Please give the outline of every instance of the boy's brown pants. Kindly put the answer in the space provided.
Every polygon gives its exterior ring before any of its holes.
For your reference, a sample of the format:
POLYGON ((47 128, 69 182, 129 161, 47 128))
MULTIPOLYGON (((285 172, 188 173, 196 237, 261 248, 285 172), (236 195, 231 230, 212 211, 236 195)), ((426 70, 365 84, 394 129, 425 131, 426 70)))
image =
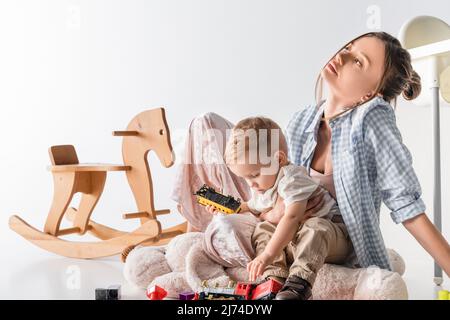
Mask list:
MULTIPOLYGON (((263 274, 264 278, 271 276, 286 278, 291 275, 295 275, 309 282, 313 286, 317 273, 324 263, 332 263, 337 264, 344 263, 346 259, 353 251, 352 244, 345 225, 338 217, 332 221, 323 218, 313 217, 306 220, 299 228, 293 239, 271 265, 268 266, 263 274)), ((255 229, 252 236, 252 242, 255 247, 257 257, 262 253, 275 232, 276 226, 269 222, 265 221, 258 224, 255 229)))

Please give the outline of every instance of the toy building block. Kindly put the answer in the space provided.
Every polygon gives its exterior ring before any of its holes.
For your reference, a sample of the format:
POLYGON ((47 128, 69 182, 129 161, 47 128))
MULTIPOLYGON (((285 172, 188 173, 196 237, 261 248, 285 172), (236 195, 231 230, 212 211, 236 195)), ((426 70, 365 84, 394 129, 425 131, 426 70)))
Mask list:
POLYGON ((179 296, 179 300, 193 300, 195 296, 195 293, 193 292, 183 292, 185 293, 180 293, 179 296))
POLYGON ((104 257, 119 254, 132 245, 161 245, 166 244, 174 237, 187 231, 187 222, 163 230, 157 215, 168 214, 170 210, 156 210, 154 204, 154 194, 153 186, 157 184, 152 181, 150 169, 147 158, 147 154, 152 151, 156 154, 164 167, 170 167, 174 162, 174 155, 164 108, 157 108, 150 110, 144 111, 135 116, 128 125, 125 131, 115 131, 112 135, 123 137, 122 150, 123 164, 80 163, 74 145, 59 145, 50 147, 49 152, 51 164, 48 168, 53 175, 54 187, 53 201, 50 207, 45 224, 42 230, 38 230, 16 215, 11 216, 9 220, 9 227, 27 240, 41 248, 66 257, 86 259, 104 257), (132 231, 125 231, 114 229, 102 224, 97 223, 90 218, 103 192, 108 172, 124 172, 134 197, 138 212, 124 214, 123 219, 138 219, 141 224, 132 231), (74 233, 82 237, 87 231, 101 241, 69 241, 60 237, 74 233), (78 208, 69 207, 73 197, 77 193, 81 193, 81 198, 78 208), (61 228, 61 223, 64 216, 73 223, 69 228, 61 228))
POLYGON ((229 195, 227 196, 224 195, 215 191, 215 189, 204 184, 198 191, 194 193, 197 199, 198 203, 205 206, 209 205, 213 206, 217 210, 227 214, 238 213, 241 209, 240 207, 241 203, 240 199, 236 199, 229 195))
POLYGON ((440 290, 438 293, 438 300, 450 300, 450 292, 446 290, 440 290))
POLYGON ((243 299, 248 300, 252 299, 251 298, 251 294, 254 288, 254 284, 250 283, 248 283, 238 282, 235 288, 235 294, 243 297, 243 299))
POLYGON ((113 285, 106 288, 96 288, 95 291, 95 300, 120 300, 121 296, 121 286, 119 285, 113 285))
POLYGON ((108 300, 107 297, 107 289, 105 288, 96 288, 95 291, 95 300, 108 300))
POLYGON ((167 292, 162 288, 156 285, 152 287, 147 289, 147 297, 151 300, 160 300, 164 299, 167 295, 167 292))

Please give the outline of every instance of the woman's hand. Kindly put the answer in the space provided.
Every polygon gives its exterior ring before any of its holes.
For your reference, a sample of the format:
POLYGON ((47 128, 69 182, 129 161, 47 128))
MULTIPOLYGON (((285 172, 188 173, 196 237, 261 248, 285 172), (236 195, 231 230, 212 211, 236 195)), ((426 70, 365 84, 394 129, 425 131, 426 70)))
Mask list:
POLYGON ((247 270, 249 274, 249 281, 253 282, 254 281, 261 275, 262 275, 266 268, 273 260, 274 259, 267 254, 267 253, 263 252, 263 253, 256 257, 255 259, 248 263, 247 268, 247 270))
POLYGON ((325 201, 324 197, 325 193, 320 193, 321 188, 317 188, 308 200, 307 203, 304 218, 303 216, 302 222, 303 222, 322 209, 325 203, 325 201))
POLYGON ((275 205, 271 210, 264 212, 261 213, 259 217, 262 220, 264 220, 276 225, 278 224, 284 214, 285 210, 284 199, 280 196, 278 195, 275 205))
MULTIPOLYGON (((301 224, 305 221, 320 210, 321 210, 325 203, 324 193, 320 193, 320 189, 318 187, 311 196, 307 203, 305 212, 303 217, 300 222, 301 224)), ((270 222, 274 224, 278 224, 285 212, 286 208, 284 203, 284 199, 278 195, 275 205, 271 210, 260 214, 260 219, 270 222)))

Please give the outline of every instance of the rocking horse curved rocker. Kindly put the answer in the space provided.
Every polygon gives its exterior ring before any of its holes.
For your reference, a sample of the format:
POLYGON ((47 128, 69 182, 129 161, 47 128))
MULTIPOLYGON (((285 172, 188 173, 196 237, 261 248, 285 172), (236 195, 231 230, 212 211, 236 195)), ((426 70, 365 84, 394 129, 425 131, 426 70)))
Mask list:
POLYGON ((15 214, 8 219, 10 228, 29 241, 41 248, 66 257, 88 259, 109 256, 119 254, 128 247, 140 244, 147 245, 163 245, 170 241, 173 237, 186 232, 187 223, 183 223, 173 227, 163 230, 156 216, 170 213, 170 210, 154 210, 153 188, 150 170, 147 159, 148 152, 152 150, 156 153, 162 165, 167 168, 174 164, 174 156, 170 139, 170 135, 163 107, 145 111, 134 117, 125 131, 114 131, 112 135, 124 137, 122 147, 123 165, 79 163, 74 146, 68 145, 53 146, 48 149, 52 165, 48 168, 53 174, 54 188, 53 201, 43 231, 36 229, 15 214), (140 226, 132 232, 120 231, 95 222, 91 219, 91 215, 102 193, 108 171, 125 171, 131 189, 139 212, 123 214, 123 219, 140 219, 140 226), (101 240, 94 242, 80 242, 64 240, 61 236, 72 234, 84 235, 87 231, 101 240), (74 194, 78 192, 82 194, 78 209, 69 206, 74 194), (60 228, 61 222, 64 215, 72 222, 73 227, 65 229, 60 228))

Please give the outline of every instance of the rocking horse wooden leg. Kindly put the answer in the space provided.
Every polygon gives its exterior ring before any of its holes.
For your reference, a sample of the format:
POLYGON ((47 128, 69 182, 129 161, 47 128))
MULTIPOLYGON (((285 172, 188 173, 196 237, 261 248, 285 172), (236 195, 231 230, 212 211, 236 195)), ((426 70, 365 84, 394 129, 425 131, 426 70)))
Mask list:
POLYGON ((78 211, 73 222, 74 227, 78 227, 80 230, 80 234, 85 234, 87 230, 89 223, 90 217, 103 191, 106 179, 106 172, 101 171, 99 172, 86 172, 80 173, 79 180, 86 180, 88 190, 82 194, 78 211))
MULTIPOLYGON (((149 246, 155 246, 167 244, 172 238, 180 234, 186 233, 187 229, 187 221, 178 225, 162 230, 161 235, 154 237, 153 239, 147 240, 140 245, 149 246)), ((105 240, 125 235, 129 232, 122 231, 112 228, 106 226, 97 222, 90 220, 88 226, 87 231, 91 234, 100 239, 105 240)), ((77 210, 71 206, 66 212, 65 216, 69 221, 73 221, 77 215, 77 210)))
MULTIPOLYGON (((147 166, 143 165, 144 160, 132 158, 125 162, 134 169, 126 172, 127 178, 129 184, 136 202, 139 213, 145 212, 148 215, 139 217, 141 222, 141 224, 157 217, 152 215, 154 210, 153 201, 153 194, 150 171, 147 166)), ((130 143, 125 145, 124 146, 124 158, 133 153, 129 148, 139 148, 139 146, 135 146, 130 143)))
MULTIPOLYGON (((186 233, 188 225, 188 221, 182 223, 170 228, 163 230, 160 235, 154 238, 141 243, 139 245, 146 246, 160 246, 165 245, 170 242, 171 239, 181 234, 186 233)), ((121 259, 124 264, 129 253, 137 246, 133 245, 124 249, 121 254, 121 259)))
POLYGON ((58 234, 62 218, 76 191, 76 173, 72 172, 64 172, 60 173, 53 173, 54 187, 54 191, 53 200, 44 228, 44 232, 55 236, 58 234))
POLYGON ((161 234, 157 237, 153 239, 141 243, 141 245, 148 246, 158 246, 167 244, 173 238, 181 234, 186 233, 187 229, 187 222, 183 222, 185 223, 182 223, 167 229, 164 229, 161 234))
POLYGON ((161 232, 159 222, 156 220, 150 221, 137 229, 124 235, 110 239, 96 242, 81 242, 67 241, 47 233, 44 233, 36 229, 14 214, 9 220, 9 224, 10 228, 35 245, 53 253, 64 256, 74 258, 88 259, 97 258, 115 255, 121 253, 126 247, 135 246, 147 240, 156 236, 161 232))
MULTIPOLYGON (((128 232, 121 231, 113 228, 108 227, 102 224, 96 222, 90 219, 88 225, 87 231, 91 234, 100 239, 105 240, 117 237, 122 236, 128 233, 128 232)), ((78 213, 76 209, 72 207, 67 209, 65 216, 69 221, 74 221, 78 213)))

